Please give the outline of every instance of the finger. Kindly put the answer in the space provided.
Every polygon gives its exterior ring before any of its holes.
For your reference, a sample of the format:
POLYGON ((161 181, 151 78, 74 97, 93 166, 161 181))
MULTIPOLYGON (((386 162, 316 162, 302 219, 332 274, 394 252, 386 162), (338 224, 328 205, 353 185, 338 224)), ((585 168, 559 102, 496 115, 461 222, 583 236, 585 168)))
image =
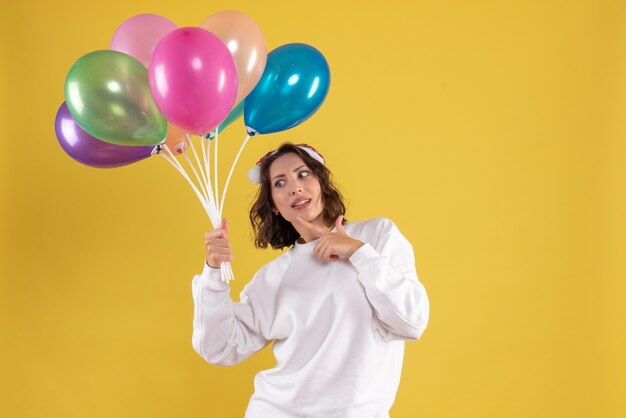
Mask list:
POLYGON ((335 225, 337 232, 338 233, 343 235, 347 235, 347 234, 342 223, 343 221, 344 216, 342 215, 340 215, 336 220, 335 225))
POLYGON ((326 248, 323 254, 323 258, 328 261, 332 261, 332 249, 333 248, 330 247, 326 248))
POLYGON ((224 248, 230 248, 230 241, 223 239, 214 239, 206 243, 207 247, 224 248))
POLYGON ((206 241, 206 245, 217 246, 215 247, 231 248, 230 242, 226 239, 218 238, 214 238, 206 241))
POLYGON ((319 256, 319 252, 321 247, 321 244, 319 243, 314 247, 313 251, 314 255, 319 256))
POLYGON ((317 237, 321 236, 327 233, 327 231, 314 225, 307 221, 297 216, 296 221, 296 222, 307 229, 317 237))
POLYGON ((325 248, 321 251, 320 252, 320 257, 325 260, 328 261, 328 259, 327 255, 329 250, 327 249, 329 248, 325 248))
POLYGON ((211 265, 215 265, 213 263, 219 265, 223 262, 229 261, 233 261, 234 259, 235 258, 231 255, 232 256, 218 254, 214 254, 212 258, 213 264, 212 262, 211 265))
POLYGON ((224 230, 220 228, 217 228, 210 231, 205 234, 205 238, 207 239, 216 238, 225 238, 226 236, 225 232, 224 230))
POLYGON ((323 242, 316 245, 316 247, 314 249, 314 254, 321 258, 323 258, 322 254, 326 247, 324 243, 323 242))
POLYGON ((226 247, 220 247, 213 245, 207 245, 206 248, 208 253, 215 254, 231 254, 232 250, 230 248, 226 247))
POLYGON ((211 231, 205 233, 205 241, 212 239, 219 238, 221 238, 223 234, 223 230, 221 229, 215 229, 211 231))
POLYGON ((330 261, 330 256, 332 252, 333 246, 329 243, 325 243, 320 249, 319 254, 321 258, 327 261, 330 261))
POLYGON ((230 248, 214 246, 209 245, 208 247, 207 245, 207 251, 213 254, 230 255, 232 254, 232 250, 230 248))
POLYGON ((227 236, 228 233, 228 223, 226 218, 222 218, 221 227, 224 231, 227 236))
POLYGON ((215 235, 210 235, 209 237, 205 239, 205 242, 221 242, 227 243, 231 242, 225 237, 223 237, 223 234, 213 234, 215 235))

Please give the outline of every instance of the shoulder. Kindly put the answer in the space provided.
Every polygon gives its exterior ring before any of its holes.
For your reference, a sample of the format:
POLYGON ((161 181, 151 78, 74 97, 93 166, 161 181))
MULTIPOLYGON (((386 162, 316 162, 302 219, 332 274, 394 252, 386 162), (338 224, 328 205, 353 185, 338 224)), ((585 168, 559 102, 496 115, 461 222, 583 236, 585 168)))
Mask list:
POLYGON ((391 219, 384 217, 377 217, 367 220, 350 222, 345 225, 346 232, 352 236, 374 236, 378 237, 382 234, 386 234, 398 230, 397 226, 391 219))
POLYGON ((368 243, 377 249, 388 244, 390 240, 393 241, 399 240, 406 241, 395 224, 391 219, 384 217, 377 217, 372 219, 347 223, 344 227, 348 235, 363 242, 368 243))
POLYGON ((346 223, 346 231, 350 236, 370 245, 381 255, 390 257, 394 259, 401 259, 410 261, 413 260, 413 247, 409 241, 400 231, 396 225, 391 219, 383 217, 379 217, 359 222, 354 222, 354 226, 348 230, 346 223))
POLYGON ((244 292, 248 293, 251 291, 258 291, 262 289, 266 291, 274 291, 279 287, 285 272, 290 264, 292 255, 287 251, 261 267, 250 281, 244 288, 244 292))

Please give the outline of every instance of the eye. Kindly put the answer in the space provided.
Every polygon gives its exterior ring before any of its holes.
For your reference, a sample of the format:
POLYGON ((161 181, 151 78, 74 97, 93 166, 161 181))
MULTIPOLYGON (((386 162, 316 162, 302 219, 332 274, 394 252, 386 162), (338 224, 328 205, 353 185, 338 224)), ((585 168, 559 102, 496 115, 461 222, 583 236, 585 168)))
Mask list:
POLYGON ((284 180, 279 180, 274 183, 274 187, 279 188, 283 186, 285 182, 284 180))
POLYGON ((309 176, 309 171, 303 171, 299 172, 299 177, 302 178, 309 176))

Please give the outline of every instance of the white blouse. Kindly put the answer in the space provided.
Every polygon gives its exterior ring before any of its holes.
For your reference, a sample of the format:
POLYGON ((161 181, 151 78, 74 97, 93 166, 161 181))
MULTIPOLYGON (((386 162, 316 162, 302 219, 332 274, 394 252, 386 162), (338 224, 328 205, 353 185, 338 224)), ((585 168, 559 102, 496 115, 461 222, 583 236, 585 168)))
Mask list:
POLYGON ((347 223, 344 227, 348 235, 365 243, 347 260, 328 262, 317 257, 313 252, 318 240, 295 246, 260 269, 240 295, 240 302, 232 302, 229 285, 221 282, 219 270, 205 266, 203 273, 194 277, 192 284, 194 302, 193 347, 209 364, 232 365, 242 361, 273 341, 273 352, 277 362, 274 368, 259 372, 255 378, 255 391, 245 412, 248 418, 316 417, 369 418, 387 417, 396 395, 401 372, 405 340, 418 340, 427 326, 429 314, 429 299, 416 274, 412 247, 390 219, 377 218, 367 221, 347 223))

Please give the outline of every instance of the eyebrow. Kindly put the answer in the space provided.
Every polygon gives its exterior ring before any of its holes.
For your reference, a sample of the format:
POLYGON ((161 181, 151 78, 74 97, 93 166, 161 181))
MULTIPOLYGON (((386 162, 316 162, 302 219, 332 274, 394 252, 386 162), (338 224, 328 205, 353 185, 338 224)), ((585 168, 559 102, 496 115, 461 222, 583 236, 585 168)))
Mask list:
MULTIPOLYGON (((293 170, 293 172, 297 172, 299 170, 303 168, 307 168, 307 166, 306 165, 302 165, 293 170)), ((272 178, 272 181, 276 179, 277 178, 281 177, 285 177, 285 175, 284 174, 280 174, 275 176, 272 178)))

